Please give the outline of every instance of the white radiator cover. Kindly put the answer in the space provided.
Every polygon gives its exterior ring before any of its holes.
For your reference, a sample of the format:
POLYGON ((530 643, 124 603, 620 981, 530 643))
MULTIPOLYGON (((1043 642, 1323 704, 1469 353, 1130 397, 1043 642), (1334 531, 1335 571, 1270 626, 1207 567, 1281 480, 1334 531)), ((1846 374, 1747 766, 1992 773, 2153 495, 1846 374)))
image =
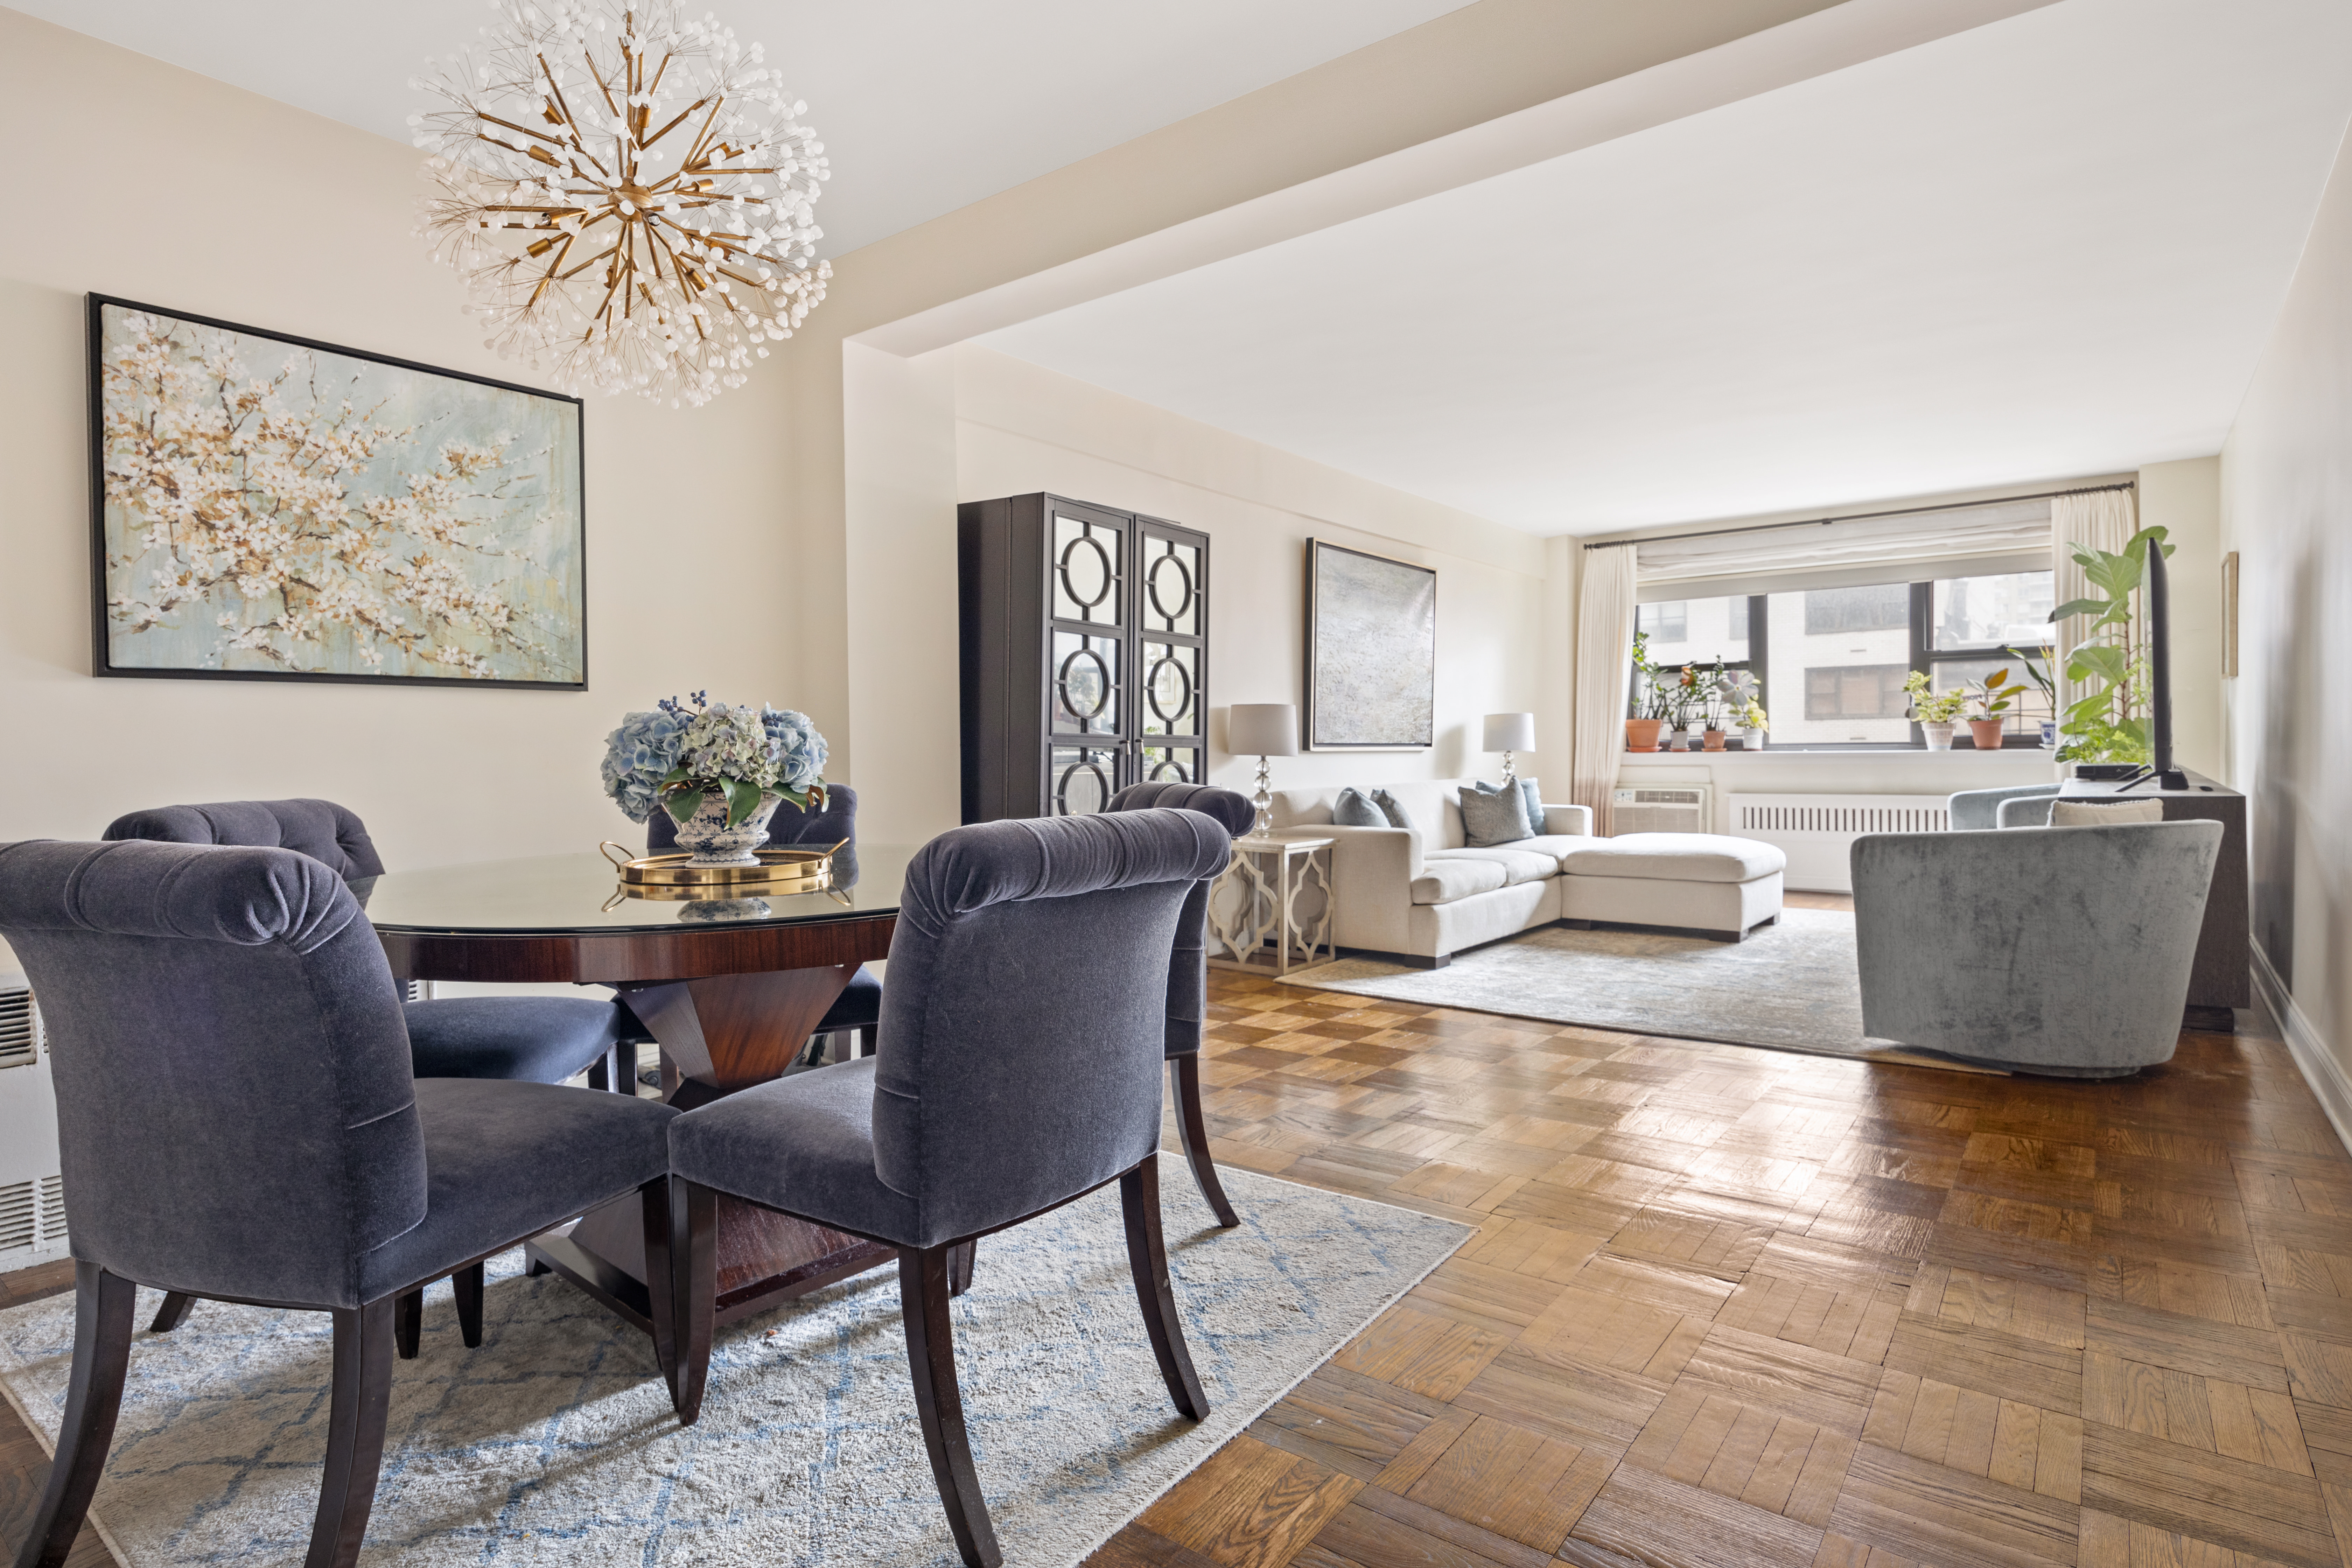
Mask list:
POLYGON ((53 1087, 38 1009, 22 974, 0 969, 0 1273, 63 1257, 67 1245, 53 1087))
POLYGON ((1789 858, 1783 883, 1790 889, 1847 893, 1852 892, 1849 851, 1854 838, 1864 834, 1936 832, 1949 830, 1947 795, 1738 795, 1728 796, 1728 834, 1780 847, 1789 858))

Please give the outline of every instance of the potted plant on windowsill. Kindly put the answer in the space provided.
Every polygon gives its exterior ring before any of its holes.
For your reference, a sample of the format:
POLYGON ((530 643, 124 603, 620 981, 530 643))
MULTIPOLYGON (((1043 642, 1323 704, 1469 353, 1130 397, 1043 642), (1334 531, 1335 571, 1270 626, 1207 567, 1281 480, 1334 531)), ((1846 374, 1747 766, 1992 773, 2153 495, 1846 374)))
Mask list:
POLYGON ((2056 687, 2051 672, 2054 668, 2054 648, 2045 644, 2032 654, 2018 647, 2004 647, 2004 651, 2020 661, 2028 678, 2039 690, 2053 717, 2040 721, 2041 743, 2044 750, 2054 749, 2058 742, 2058 724, 2054 715, 2056 711, 2056 687))
POLYGON ((1921 725, 1928 751, 1950 751, 1955 728, 1969 700, 1966 690, 1937 694, 1930 692, 1928 675, 1916 669, 1906 678, 1903 688, 1913 699, 1906 716, 1921 725))
POLYGON ((1722 659, 1718 655, 1709 669, 1701 673, 1700 681, 1704 715, 1703 744, 1706 751, 1723 751, 1727 739, 1727 677, 1722 659))
POLYGON ((1625 720, 1627 750, 1637 752, 1654 752, 1660 749, 1660 738, 1667 715, 1667 694, 1648 655, 1649 633, 1636 630, 1633 637, 1633 663, 1634 677, 1633 712, 1625 720))
POLYGON ((1969 699, 1979 710, 1969 720, 1974 746, 1980 751, 2001 750, 2007 714, 2019 690, 2010 685, 2010 671, 2005 666, 1971 683, 1969 699))
POLYGON ((1759 700, 1759 689, 1754 674, 1748 670, 1723 671, 1718 659, 1717 683, 1720 709, 1730 737, 1740 741, 1742 750, 1760 749, 1768 724, 1759 700))

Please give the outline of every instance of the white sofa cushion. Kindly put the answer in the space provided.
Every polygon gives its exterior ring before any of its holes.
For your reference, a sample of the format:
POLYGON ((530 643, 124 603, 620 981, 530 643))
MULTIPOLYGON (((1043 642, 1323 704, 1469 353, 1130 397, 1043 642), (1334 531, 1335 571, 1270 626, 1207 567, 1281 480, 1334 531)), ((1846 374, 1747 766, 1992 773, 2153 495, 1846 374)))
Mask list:
POLYGON ((1426 857, 1423 869, 1411 883, 1412 900, 1418 905, 1436 905, 1501 889, 1507 884, 1506 868, 1490 860, 1443 858, 1444 851, 1426 857))
POLYGON ((1504 868, 1507 886, 1551 878, 1559 874, 1559 854, 1522 848, 1532 840, 1521 840, 1501 846, 1431 851, 1426 858, 1427 863, 1460 859, 1483 860, 1504 868))
POLYGON ((1659 880, 1741 882, 1782 872, 1786 865, 1786 854, 1777 847, 1758 841, 1717 835, 1648 833, 1588 840, 1559 858, 1563 874, 1582 877, 1641 878, 1659 880))
POLYGON ((1560 870, 1560 860, 1579 849, 1591 847, 1597 840, 1586 836, 1561 834, 1546 834, 1514 842, 1499 847, 1515 852, 1532 853, 1548 857, 1552 861, 1555 872, 1560 870))

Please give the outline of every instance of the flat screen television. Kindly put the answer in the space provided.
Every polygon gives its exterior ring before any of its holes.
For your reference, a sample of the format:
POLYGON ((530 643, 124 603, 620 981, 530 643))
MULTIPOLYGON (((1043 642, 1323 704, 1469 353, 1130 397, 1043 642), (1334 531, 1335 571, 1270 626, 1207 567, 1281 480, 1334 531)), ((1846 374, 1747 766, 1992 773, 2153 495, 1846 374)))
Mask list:
POLYGON ((2169 595, 2168 568, 2159 540, 2149 539, 2145 576, 2147 611, 2149 618, 2150 643, 2152 771, 2158 789, 2185 790, 2188 786, 2185 775, 2174 761, 2169 636, 2169 595))

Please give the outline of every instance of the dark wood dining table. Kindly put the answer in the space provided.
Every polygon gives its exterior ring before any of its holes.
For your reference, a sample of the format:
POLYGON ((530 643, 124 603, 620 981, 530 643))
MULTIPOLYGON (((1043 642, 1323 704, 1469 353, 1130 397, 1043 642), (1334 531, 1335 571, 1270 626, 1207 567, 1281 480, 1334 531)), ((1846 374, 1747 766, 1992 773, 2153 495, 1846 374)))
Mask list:
MULTIPOLYGON (((887 958, 911 847, 860 844, 837 858, 835 884, 823 891, 685 900, 621 896, 614 865, 593 852, 388 873, 375 879, 364 901, 395 976, 409 981, 602 984, 623 994, 663 1051, 667 1100, 687 1110, 782 1076, 795 1064, 816 1025, 862 963, 887 958)), ((891 1249, 821 1226, 722 1198, 716 1259, 719 1321, 730 1321, 892 1259, 891 1249)), ((650 1333, 640 1201, 632 1194, 527 1244, 533 1272, 551 1269, 650 1333)))

